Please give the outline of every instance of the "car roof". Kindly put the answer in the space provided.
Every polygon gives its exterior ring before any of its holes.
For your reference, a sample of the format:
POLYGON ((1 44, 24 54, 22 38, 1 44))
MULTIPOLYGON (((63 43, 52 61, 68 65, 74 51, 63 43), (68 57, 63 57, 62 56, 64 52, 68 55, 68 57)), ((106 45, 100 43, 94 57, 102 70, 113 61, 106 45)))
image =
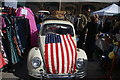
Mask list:
POLYGON ((71 22, 63 20, 47 20, 43 22, 43 26, 45 24, 51 24, 56 23, 61 24, 65 24, 73 26, 73 24, 71 22))
POLYGON ((39 10, 38 13, 42 12, 40 13, 46 13, 50 14, 50 12, 46 10, 39 10))

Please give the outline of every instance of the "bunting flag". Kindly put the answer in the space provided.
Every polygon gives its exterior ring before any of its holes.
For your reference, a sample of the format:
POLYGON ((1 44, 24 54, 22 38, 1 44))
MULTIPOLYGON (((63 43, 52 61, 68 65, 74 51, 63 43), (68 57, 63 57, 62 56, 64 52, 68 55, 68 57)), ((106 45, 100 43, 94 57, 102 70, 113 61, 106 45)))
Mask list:
POLYGON ((52 34, 48 34, 47 36, 46 34, 45 41, 45 62, 46 68, 48 73, 71 73, 75 71, 76 63, 76 45, 74 41, 73 40, 71 35, 60 35, 52 34))

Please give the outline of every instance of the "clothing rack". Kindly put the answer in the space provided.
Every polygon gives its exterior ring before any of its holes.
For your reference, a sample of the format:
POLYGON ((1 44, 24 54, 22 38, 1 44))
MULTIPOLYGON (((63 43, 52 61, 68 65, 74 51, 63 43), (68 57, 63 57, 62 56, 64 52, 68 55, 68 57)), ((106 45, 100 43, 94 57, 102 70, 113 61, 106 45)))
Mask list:
MULTIPOLYGON (((11 55, 13 65, 14 64, 20 61, 19 58, 20 58, 23 56, 21 55, 25 53, 26 45, 26 43, 23 47, 19 33, 21 33, 20 30, 18 34, 18 29, 23 28, 25 29, 24 25, 23 27, 18 27, 17 21, 21 19, 23 20, 26 19, 24 16, 17 17, 15 16, 10 15, 10 16, 3 14, 2 17, 5 18, 5 19, 7 22, 8 23, 6 28, 2 29, 6 31, 8 40, 9 41, 10 49, 12 50, 10 50, 12 54, 11 55)), ((27 37, 26 34, 27 36, 27 34, 25 30, 24 32, 26 35, 23 35, 27 37)), ((23 22, 27 23, 25 21, 27 20, 21 22, 23 22)), ((26 37, 21 36, 24 38, 26 37)), ((27 42, 29 42, 28 39, 27 42)), ((28 32, 29 34, 29 31, 28 32)))
POLYGON ((13 38, 14 36, 15 38, 15 34, 13 30, 12 31, 13 27, 12 22, 11 23, 7 16, 3 15, 6 20, 7 20, 9 25, 6 27, 7 36, 9 43, 10 47, 9 45, 11 53, 12 63, 14 64, 18 62, 19 62, 19 58, 17 54, 17 50, 16 50, 13 38), (14 34, 13 36, 11 35, 14 34))
MULTIPOLYGON (((12 11, 11 10, 10 8, 4 8, 0 9, 1 12, 2 10, 2 15, 0 16, 4 19, 5 25, 6 26, 2 27, 2 34, 3 32, 2 42, 4 43, 3 47, 5 47, 6 55, 7 53, 8 64, 3 67, 4 70, 2 71, 13 72, 14 68, 15 70, 15 65, 21 61, 22 61, 24 57, 28 52, 29 48, 31 48, 30 42, 31 40, 31 34, 30 30, 31 32, 30 28, 31 30, 30 24, 32 24, 28 21, 32 21, 31 20, 27 18, 23 15, 24 16, 16 16, 8 11, 12 11)), ((33 18, 33 15, 31 15, 30 14, 30 19, 31 17, 32 16, 33 18)), ((19 10, 18 13, 19 15, 19 10)), ((36 28, 35 25, 34 27, 36 28)))

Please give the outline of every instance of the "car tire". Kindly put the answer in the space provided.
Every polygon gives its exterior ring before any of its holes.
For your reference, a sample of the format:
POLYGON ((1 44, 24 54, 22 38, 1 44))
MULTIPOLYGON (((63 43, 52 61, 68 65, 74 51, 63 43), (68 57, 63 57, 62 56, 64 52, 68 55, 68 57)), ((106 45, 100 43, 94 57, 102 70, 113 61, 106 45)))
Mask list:
POLYGON ((41 80, 36 78, 35 78, 31 76, 30 75, 28 80, 41 80))
POLYGON ((75 78, 72 80, 87 80, 87 78, 85 77, 83 78, 75 78))

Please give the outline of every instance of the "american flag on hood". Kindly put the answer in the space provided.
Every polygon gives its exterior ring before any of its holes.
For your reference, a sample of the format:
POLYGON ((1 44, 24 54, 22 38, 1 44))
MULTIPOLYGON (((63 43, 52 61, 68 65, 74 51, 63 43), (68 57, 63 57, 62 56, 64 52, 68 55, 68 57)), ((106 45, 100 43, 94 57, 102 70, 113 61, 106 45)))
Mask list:
POLYGON ((73 40, 71 35, 60 35, 52 34, 48 34, 47 36, 46 34, 45 41, 45 63, 47 71, 47 73, 71 73, 75 71, 76 67, 76 54, 77 56, 76 51, 76 45, 74 41, 73 40))

